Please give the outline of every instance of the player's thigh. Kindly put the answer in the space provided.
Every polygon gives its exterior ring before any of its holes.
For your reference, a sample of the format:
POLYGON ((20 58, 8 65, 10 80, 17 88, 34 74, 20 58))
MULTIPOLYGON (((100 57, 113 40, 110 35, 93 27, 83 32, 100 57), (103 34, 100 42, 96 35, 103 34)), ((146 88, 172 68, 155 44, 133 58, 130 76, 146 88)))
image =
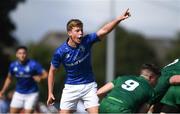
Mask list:
POLYGON ((25 104, 24 103, 25 107, 24 105, 25 111, 29 112, 30 110, 30 112, 35 109, 35 107, 37 104, 39 96, 39 93, 38 92, 32 93, 26 95, 25 104))
POLYGON ((27 113, 30 114, 28 113, 33 113, 35 111, 32 109, 25 109, 24 112, 25 114, 27 113))
POLYGON ((91 108, 98 107, 99 105, 99 99, 96 93, 97 91, 97 85, 95 82, 91 83, 86 86, 84 91, 83 92, 83 93, 87 93, 83 95, 82 98, 82 99, 84 103, 84 105, 86 109, 91 108))
POLYGON ((10 111, 10 113, 20 113, 22 109, 23 108, 12 108, 11 106, 10 111))
POLYGON ((60 109, 66 111, 72 110, 76 110, 78 101, 80 98, 79 93, 80 95, 80 90, 83 88, 79 85, 71 85, 65 84, 65 86, 62 93, 60 104, 60 109))
POLYGON ((66 110, 62 109, 61 111, 60 109, 60 114, 71 114, 75 112, 75 110, 66 110))
POLYGON ((98 114, 98 111, 99 107, 98 106, 94 106, 94 107, 87 108, 87 112, 91 114, 98 114))
POLYGON ((24 97, 25 99, 24 95, 17 92, 14 92, 11 102, 10 107, 13 109, 11 110, 15 110, 18 109, 16 110, 23 108, 24 108, 24 97))

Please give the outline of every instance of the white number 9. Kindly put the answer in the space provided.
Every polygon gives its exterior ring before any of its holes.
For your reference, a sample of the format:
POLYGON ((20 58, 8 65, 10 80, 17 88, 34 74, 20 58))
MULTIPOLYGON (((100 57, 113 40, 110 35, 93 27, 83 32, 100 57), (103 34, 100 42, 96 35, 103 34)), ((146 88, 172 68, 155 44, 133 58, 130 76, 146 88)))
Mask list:
POLYGON ((122 88, 129 91, 133 91, 135 88, 139 86, 139 83, 133 80, 128 80, 126 81, 125 82, 125 83, 121 85, 122 88))

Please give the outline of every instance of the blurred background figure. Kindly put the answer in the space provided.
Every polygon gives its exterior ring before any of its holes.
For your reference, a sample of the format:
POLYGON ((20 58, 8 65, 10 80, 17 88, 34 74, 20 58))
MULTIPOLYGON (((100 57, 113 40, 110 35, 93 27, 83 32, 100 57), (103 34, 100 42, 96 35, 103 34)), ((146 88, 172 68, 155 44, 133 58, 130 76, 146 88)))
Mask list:
POLYGON ((10 90, 12 91, 7 92, 7 95, 1 96, 0 101, 0 113, 9 113, 10 107, 10 102, 11 102, 14 91, 10 90))
POLYGON ((8 113, 9 111, 9 106, 10 108, 9 104, 9 100, 8 102, 7 100, 5 97, 1 97, 0 100, 0 113, 8 113))
POLYGON ((45 69, 37 62, 34 60, 28 58, 28 51, 26 47, 24 46, 18 46, 16 50, 16 54, 17 60, 13 61, 10 65, 9 67, 9 71, 3 87, 2 88, 0 92, 0 97, 2 97, 9 87, 13 80, 14 79, 16 79, 16 89, 13 95, 10 106, 10 113, 19 113, 23 108, 25 113, 31 113, 33 112, 37 102, 38 102, 39 96, 39 91, 37 83, 38 83, 47 78, 47 73, 45 69))

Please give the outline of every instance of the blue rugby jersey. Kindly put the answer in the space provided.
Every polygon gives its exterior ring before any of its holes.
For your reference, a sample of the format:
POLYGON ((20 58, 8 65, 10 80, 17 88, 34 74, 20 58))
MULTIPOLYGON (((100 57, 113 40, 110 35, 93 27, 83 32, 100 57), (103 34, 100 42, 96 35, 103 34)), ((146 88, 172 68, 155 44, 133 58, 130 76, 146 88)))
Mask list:
POLYGON ((91 50, 92 44, 96 43, 94 42, 100 41, 96 33, 92 33, 85 36, 84 37, 79 45, 75 48, 69 46, 66 40, 66 42, 65 42, 57 48, 53 55, 51 63, 55 68, 59 68, 60 64, 62 63, 65 68, 66 72, 66 78, 65 83, 68 84, 84 84, 89 83, 94 81, 94 75, 92 71, 91 58, 91 50))
POLYGON ((38 91, 38 87, 36 83, 32 77, 35 75, 39 75, 42 74, 43 70, 44 70, 41 65, 37 62, 33 60, 29 59, 23 64, 22 64, 18 61, 17 60, 11 63, 10 66, 9 71, 10 75, 16 78, 17 79, 16 86, 16 91, 20 93, 25 94, 36 92, 38 91))

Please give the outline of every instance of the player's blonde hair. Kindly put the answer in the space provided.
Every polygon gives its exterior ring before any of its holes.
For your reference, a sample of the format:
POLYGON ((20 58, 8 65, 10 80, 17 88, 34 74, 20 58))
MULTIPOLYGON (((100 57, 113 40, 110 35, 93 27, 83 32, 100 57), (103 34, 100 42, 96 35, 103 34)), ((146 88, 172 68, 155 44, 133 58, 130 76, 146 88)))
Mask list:
POLYGON ((81 27, 82 29, 83 25, 83 24, 81 20, 77 19, 72 19, 70 20, 69 20, 66 27, 67 31, 73 30, 71 29, 74 27, 81 27))

